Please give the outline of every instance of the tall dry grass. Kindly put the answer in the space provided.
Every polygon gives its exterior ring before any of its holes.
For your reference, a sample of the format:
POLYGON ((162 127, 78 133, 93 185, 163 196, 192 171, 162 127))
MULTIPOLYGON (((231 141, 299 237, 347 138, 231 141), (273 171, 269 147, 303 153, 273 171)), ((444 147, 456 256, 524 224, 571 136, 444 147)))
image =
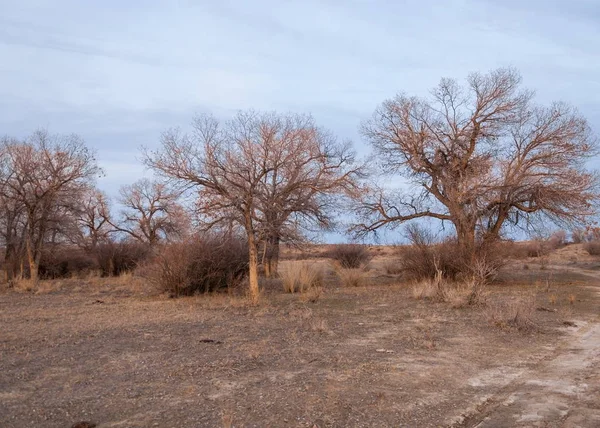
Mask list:
POLYGON ((308 262, 298 262, 296 261, 288 263, 286 267, 282 271, 280 275, 284 291, 288 293, 294 293, 298 292, 302 293, 306 292, 310 289, 323 287, 324 273, 322 267, 308 262))
POLYGON ((364 270, 359 268, 338 268, 336 272, 342 286, 347 287, 360 287, 366 285, 366 274, 364 270))

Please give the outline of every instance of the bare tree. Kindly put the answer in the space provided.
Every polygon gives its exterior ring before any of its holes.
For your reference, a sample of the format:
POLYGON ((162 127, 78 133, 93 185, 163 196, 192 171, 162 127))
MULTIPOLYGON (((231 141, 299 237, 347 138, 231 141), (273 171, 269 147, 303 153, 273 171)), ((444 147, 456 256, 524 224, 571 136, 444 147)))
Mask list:
POLYGON ((8 139, 3 139, 0 150, 0 235, 4 249, 4 257, 3 268, 5 275, 5 280, 8 282, 23 274, 24 241, 25 217, 24 206, 21 204, 13 190, 6 185, 6 179, 10 176, 11 170, 11 164, 6 152, 8 145, 15 142, 8 139))
POLYGON ((260 240, 271 240, 277 247, 286 227, 290 227, 302 217, 327 224, 326 198, 339 192, 357 190, 355 179, 359 172, 354 166, 354 153, 347 144, 341 144, 316 126, 309 116, 262 114, 251 112, 241 112, 232 120, 223 124, 208 115, 194 119, 192 135, 184 135, 175 130, 164 134, 162 151, 146 153, 146 164, 165 177, 198 190, 198 211, 202 214, 205 228, 240 224, 246 232, 249 250, 249 284, 251 297, 258 298, 258 245, 260 240))
POLYGON ((0 181, 3 197, 12 204, 12 209, 22 211, 23 241, 31 280, 38 281, 38 268, 44 245, 50 235, 55 236, 60 220, 73 206, 73 201, 78 200, 85 190, 89 188, 94 178, 101 172, 96 163, 93 153, 88 150, 81 138, 75 135, 51 135, 41 129, 24 141, 4 139, 2 145, 2 166, 0 181))
POLYGON ((119 221, 111 223, 116 230, 125 233, 136 240, 153 246, 160 241, 176 237, 185 232, 187 225, 187 216, 183 208, 177 201, 179 193, 171 190, 163 183, 142 179, 131 185, 123 186, 120 190, 120 197, 119 202, 123 207, 119 221))
POLYGON ((428 99, 400 95, 383 103, 361 130, 374 148, 384 172, 403 176, 410 184, 406 192, 392 192, 379 189, 362 202, 362 211, 367 219, 355 229, 364 232, 426 216, 454 224, 459 242, 468 255, 473 255, 477 235, 496 239, 507 224, 526 224, 536 217, 544 216, 556 221, 581 222, 594 213, 592 202, 596 199, 597 178, 595 174, 585 170, 584 161, 595 152, 596 142, 585 119, 574 109, 562 103, 555 103, 546 108, 532 103, 533 92, 519 89, 521 78, 513 69, 498 69, 485 75, 473 74, 468 78, 466 87, 461 87, 455 80, 443 79, 428 99))
POLYGON ((105 193, 95 188, 90 188, 84 195, 76 211, 74 219, 76 223, 75 241, 78 245, 90 251, 94 251, 99 243, 105 242, 109 240, 109 236, 114 229, 110 222, 111 219, 109 201, 105 193))

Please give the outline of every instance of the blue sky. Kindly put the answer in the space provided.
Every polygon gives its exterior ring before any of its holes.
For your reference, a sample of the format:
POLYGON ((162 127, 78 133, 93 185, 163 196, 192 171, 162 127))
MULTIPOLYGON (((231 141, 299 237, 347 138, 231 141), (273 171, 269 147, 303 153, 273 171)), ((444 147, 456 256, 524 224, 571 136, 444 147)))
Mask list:
POLYGON ((587 116, 597 134, 600 129, 600 0, 519 0, 324 1, 168 1, 0 0, 0 134, 23 136, 40 126, 59 133, 76 132, 97 150, 99 160, 108 175, 98 184, 112 195, 121 184, 131 183, 145 173, 137 159, 140 145, 156 146, 161 131, 172 126, 187 126, 194 113, 209 111, 225 119, 237 110, 249 108, 313 113, 318 123, 344 138, 351 138, 361 153, 369 151, 356 132, 360 121, 368 117, 380 102, 400 91, 423 96, 443 77, 464 78, 471 71, 485 71, 502 66, 514 66, 522 72, 524 85, 537 91, 537 101, 563 100, 578 107, 587 116))

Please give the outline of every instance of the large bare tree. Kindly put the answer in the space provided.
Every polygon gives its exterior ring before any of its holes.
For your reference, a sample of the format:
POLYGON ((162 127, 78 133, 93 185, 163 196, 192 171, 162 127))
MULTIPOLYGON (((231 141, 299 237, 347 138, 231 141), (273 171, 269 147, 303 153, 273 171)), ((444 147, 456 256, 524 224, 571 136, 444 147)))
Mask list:
POLYGON ((222 123, 209 116, 200 116, 194 120, 192 134, 183 134, 175 130, 163 134, 162 150, 146 153, 146 164, 164 177, 198 189, 198 210, 204 220, 204 227, 225 226, 239 223, 247 235, 249 251, 249 284, 251 297, 258 298, 258 246, 260 239, 269 242, 277 248, 286 228, 292 227, 294 221, 315 220, 323 224, 328 224, 326 199, 341 192, 354 192, 357 188, 355 181, 361 170, 355 166, 354 153, 348 144, 343 144, 316 126, 310 116, 263 114, 251 111, 238 113, 232 120, 222 123))
POLYGON ((384 173, 401 175, 408 182, 403 191, 379 189, 363 200, 362 211, 366 218, 356 229, 365 232, 415 219, 427 217, 450 222, 454 225, 459 243, 468 255, 473 256, 477 237, 497 238, 507 224, 525 224, 533 218, 544 216, 556 221, 583 221, 594 213, 594 201, 597 197, 597 179, 595 174, 586 170, 584 163, 596 151, 596 142, 586 120, 573 108, 560 102, 545 107, 534 104, 532 92, 520 89, 521 77, 514 69, 499 69, 486 74, 472 74, 464 87, 452 79, 443 79, 428 98, 409 97, 402 94, 384 102, 361 130, 374 149, 384 173))
POLYGON ((5 203, 10 203, 11 211, 21 213, 22 239, 29 268, 30 278, 36 282, 38 278, 38 269, 44 244, 50 239, 54 239, 60 228, 60 222, 75 206, 100 172, 93 154, 86 146, 81 138, 76 135, 52 135, 40 129, 25 140, 4 139, 2 143, 2 166, 0 170, 0 188, 5 203))

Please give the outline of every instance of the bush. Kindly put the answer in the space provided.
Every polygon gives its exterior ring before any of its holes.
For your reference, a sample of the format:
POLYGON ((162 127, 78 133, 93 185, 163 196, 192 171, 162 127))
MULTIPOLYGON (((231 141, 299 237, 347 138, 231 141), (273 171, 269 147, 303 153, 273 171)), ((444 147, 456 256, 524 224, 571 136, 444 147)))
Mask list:
POLYGON ((304 262, 289 262, 284 270, 282 270, 281 277, 284 291, 290 293, 300 292, 303 293, 312 288, 318 288, 322 287, 324 278, 323 270, 312 263, 304 262))
POLYGON ((567 243, 567 235, 566 231, 562 230, 559 230, 555 232, 547 239, 547 244, 551 250, 559 249, 560 248, 564 247, 567 243))
POLYGON ((338 244, 333 246, 326 254, 327 257, 334 260, 339 263, 340 267, 350 269, 357 269, 365 266, 371 259, 368 249, 365 245, 357 244, 338 244))
POLYGON ((498 254, 507 259, 514 259, 519 260, 529 258, 535 258, 547 256, 552 251, 564 247, 566 244, 566 232, 562 231, 557 231, 548 238, 547 239, 537 238, 524 242, 519 242, 505 241, 497 244, 496 250, 498 254))
POLYGON ((484 283, 494 278, 498 270, 504 263, 505 258, 497 242, 478 242, 476 250, 477 257, 474 262, 465 254, 455 239, 447 239, 440 243, 435 243, 431 233, 416 226, 408 227, 408 235, 411 245, 403 246, 398 249, 401 256, 399 263, 406 278, 413 281, 433 280, 441 273, 441 278, 453 280, 465 280, 472 279, 484 283))
POLYGON ((600 255, 600 240, 592 240, 594 241, 587 242, 584 244, 584 248, 587 253, 591 255, 600 255))
POLYGON ((385 262, 384 267, 386 274, 391 275, 398 275, 402 273, 403 271, 402 265, 402 261, 397 259, 392 259, 394 260, 389 260, 385 262))
POLYGON ((246 243, 243 239, 215 234, 206 234, 175 243, 167 244, 161 247, 156 255, 141 270, 142 275, 159 288, 174 297, 215 291, 230 287, 240 283, 246 275, 248 267, 248 252, 246 243))
POLYGON ((75 276, 87 276, 92 272, 98 270, 99 266, 95 258, 86 253, 81 249, 73 247, 68 247, 52 246, 45 249, 40 260, 39 271, 39 275, 41 279, 56 279, 69 278, 75 276))
POLYGON ((138 242, 124 241, 122 242, 109 242, 101 244, 91 253, 96 259, 103 276, 118 276, 124 273, 131 272, 137 268, 141 264, 148 260, 151 255, 150 247, 138 242))
POLYGON ((400 255, 399 265, 403 273, 408 280, 415 280, 434 279, 438 271, 441 271, 444 278, 453 279, 466 270, 465 266, 462 259, 459 254, 460 252, 458 245, 453 241, 450 240, 443 243, 427 245, 415 244, 403 247, 399 249, 400 255))
POLYGON ((341 268, 336 271, 341 283, 345 287, 359 287, 365 285, 365 274, 362 269, 350 268, 341 268))
POLYGON ((574 228, 571 232, 571 240, 574 244, 578 244, 586 241, 586 230, 584 229, 578 228, 574 228))

